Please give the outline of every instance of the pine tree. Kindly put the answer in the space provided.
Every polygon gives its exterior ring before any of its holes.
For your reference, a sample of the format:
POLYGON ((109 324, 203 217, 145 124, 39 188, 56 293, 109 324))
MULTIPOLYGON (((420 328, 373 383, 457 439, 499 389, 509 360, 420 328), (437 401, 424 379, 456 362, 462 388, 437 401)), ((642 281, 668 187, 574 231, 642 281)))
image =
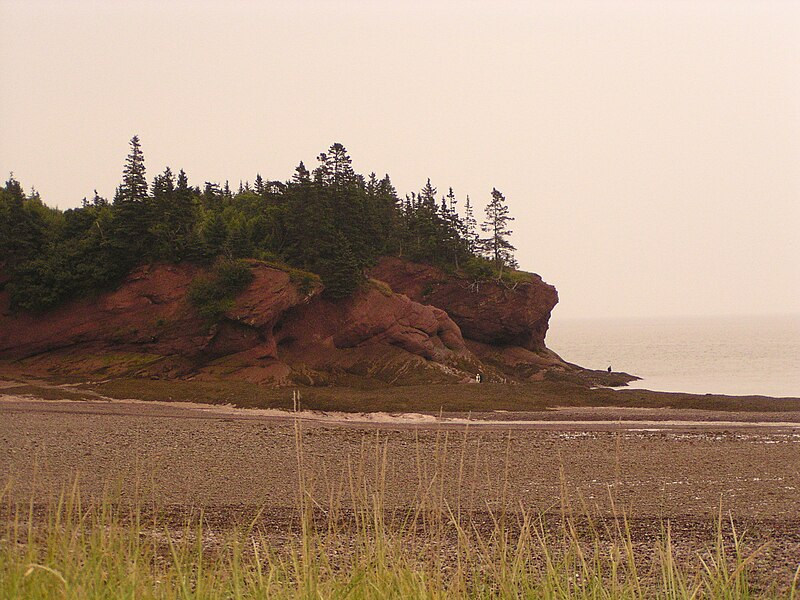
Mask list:
POLYGON ((515 219, 508 215, 509 211, 504 195, 493 187, 491 200, 486 208, 486 218, 481 226, 481 230, 489 235, 481 240, 483 250, 487 257, 495 263, 496 267, 502 270, 503 267, 516 267, 516 262, 513 256, 515 248, 508 239, 512 232, 508 227, 508 223, 515 219))

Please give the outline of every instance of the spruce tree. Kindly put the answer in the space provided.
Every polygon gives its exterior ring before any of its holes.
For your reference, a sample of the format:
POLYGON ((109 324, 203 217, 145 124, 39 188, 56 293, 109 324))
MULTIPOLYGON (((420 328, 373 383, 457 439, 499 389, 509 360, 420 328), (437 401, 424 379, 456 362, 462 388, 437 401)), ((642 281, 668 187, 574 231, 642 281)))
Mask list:
POLYGON ((464 233, 464 224, 459 215, 457 209, 457 199, 451 186, 447 195, 442 201, 443 237, 447 247, 448 253, 452 258, 454 268, 459 269, 461 257, 467 258, 468 253, 463 235, 464 233))
POLYGON ((321 276, 325 289, 325 294, 333 298, 343 298, 351 295, 360 285, 364 279, 361 267, 357 258, 351 249, 349 242, 343 233, 337 232, 333 240, 333 247, 328 257, 321 265, 321 276))
POLYGON ((477 222, 474 215, 474 211, 468 194, 465 201, 465 215, 463 221, 464 238, 468 252, 473 253, 479 252, 478 241, 477 222))
POLYGON ((152 208, 148 200, 148 187, 145 175, 144 157, 138 136, 134 135, 130 142, 131 150, 125 161, 122 183, 117 189, 113 204, 113 223, 112 242, 118 255, 118 263, 123 271, 151 256, 154 246, 150 232, 152 220, 152 208))
POLYGON ((299 184, 306 183, 310 183, 310 174, 308 170, 304 164, 302 160, 296 168, 292 181, 299 184))
POLYGON ((206 217, 202 225, 201 232, 202 239, 205 249, 205 253, 206 257, 211 258, 218 256, 224 253, 227 249, 228 231, 227 225, 218 212, 212 210, 206 217))
POLYGON ((515 219, 509 215, 509 211, 504 195, 493 187, 490 203, 486 206, 486 217, 481 226, 483 232, 488 233, 487 237, 482 239, 482 248, 487 257, 494 262, 496 267, 502 270, 503 267, 513 267, 517 265, 513 255, 515 248, 508 239, 512 232, 508 227, 508 223, 515 219))
POLYGON ((435 211, 436 207, 436 203, 437 187, 432 186, 430 178, 428 178, 426 183, 420 192, 418 198, 419 203, 435 211))
POLYGON ((188 184, 188 179, 183 169, 181 169, 178 175, 177 182, 175 188, 175 195, 173 211, 176 224, 182 235, 188 235, 195 225, 196 218, 195 214, 196 204, 193 190, 188 184))
POLYGON ((260 174, 257 174, 255 180, 255 188, 254 186, 255 192, 259 195, 264 195, 266 191, 266 187, 265 186, 262 178, 260 174))
POLYGON ((131 150, 126 159, 125 166, 123 172, 123 180, 118 192, 117 202, 142 202, 146 199, 148 186, 145 174, 145 168, 144 157, 138 135, 134 135, 130 142, 131 150))

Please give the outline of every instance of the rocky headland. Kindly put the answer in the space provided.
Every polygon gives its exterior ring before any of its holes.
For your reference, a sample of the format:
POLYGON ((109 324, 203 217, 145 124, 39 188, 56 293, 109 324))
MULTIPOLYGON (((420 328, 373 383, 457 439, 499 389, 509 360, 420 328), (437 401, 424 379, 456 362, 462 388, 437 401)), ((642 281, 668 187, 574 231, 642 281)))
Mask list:
POLYGON ((514 272, 512 277, 476 280, 391 256, 380 261, 368 274, 371 279, 348 299, 328 299, 319 280, 300 277, 291 269, 254 260, 246 261, 254 277, 217 319, 203 318, 189 300, 191 283, 208 269, 187 263, 143 265, 130 273, 115 290, 75 300, 40 315, 10 310, 7 292, 0 290, 0 360, 25 370, 63 376, 142 377, 188 379, 234 379, 268 385, 323 385, 366 386, 472 382, 480 372, 485 381, 524 382, 563 379, 592 385, 621 385, 633 378, 625 374, 588 371, 564 361, 544 345, 550 315, 558 300, 557 290, 534 274, 514 272))

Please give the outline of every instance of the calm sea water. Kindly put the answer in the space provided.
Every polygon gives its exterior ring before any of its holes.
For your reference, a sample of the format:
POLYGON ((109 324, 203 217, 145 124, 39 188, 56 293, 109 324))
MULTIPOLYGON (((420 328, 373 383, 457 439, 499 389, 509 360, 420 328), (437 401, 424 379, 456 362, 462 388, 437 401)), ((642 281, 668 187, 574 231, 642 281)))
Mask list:
POLYGON ((566 360, 589 368, 604 369, 610 365, 616 371, 624 371, 644 378, 631 386, 653 390, 740 395, 763 395, 779 397, 800 397, 800 315, 785 317, 750 317, 594 320, 552 318, 546 344, 566 360))

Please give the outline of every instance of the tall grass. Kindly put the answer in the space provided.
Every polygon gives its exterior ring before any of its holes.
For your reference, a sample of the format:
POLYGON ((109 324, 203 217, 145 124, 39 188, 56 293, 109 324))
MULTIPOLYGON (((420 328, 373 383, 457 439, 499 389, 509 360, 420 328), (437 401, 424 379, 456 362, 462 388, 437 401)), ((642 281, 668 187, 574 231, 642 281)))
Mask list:
POLYGON ((434 462, 417 461, 418 488, 413 502, 403 509, 387 508, 385 486, 388 446, 377 433, 374 441, 366 442, 341 476, 315 481, 309 478, 301 426, 296 424, 298 506, 287 508, 293 522, 276 532, 267 511, 250 518, 216 526, 202 510, 186 510, 177 519, 168 507, 153 505, 139 496, 127 501, 118 493, 109 492, 98 498, 84 498, 77 482, 54 499, 42 503, 17 501, 9 484, 0 494, 3 521, 0 527, 0 598, 135 599, 358 598, 484 598, 605 599, 798 598, 799 567, 793 581, 776 582, 769 588, 757 590, 751 581, 751 568, 759 556, 758 549, 748 555, 733 521, 720 515, 705 550, 687 558, 675 549, 670 523, 665 521, 647 545, 635 538, 625 513, 598 522, 579 507, 570 506, 565 494, 555 500, 560 510, 537 514, 520 506, 511 511, 502 497, 496 506, 472 507, 467 481, 476 479, 465 451, 467 431, 458 450, 448 434, 441 434, 434 462), (443 461, 449 452, 460 452, 456 500, 445 498, 443 461))

